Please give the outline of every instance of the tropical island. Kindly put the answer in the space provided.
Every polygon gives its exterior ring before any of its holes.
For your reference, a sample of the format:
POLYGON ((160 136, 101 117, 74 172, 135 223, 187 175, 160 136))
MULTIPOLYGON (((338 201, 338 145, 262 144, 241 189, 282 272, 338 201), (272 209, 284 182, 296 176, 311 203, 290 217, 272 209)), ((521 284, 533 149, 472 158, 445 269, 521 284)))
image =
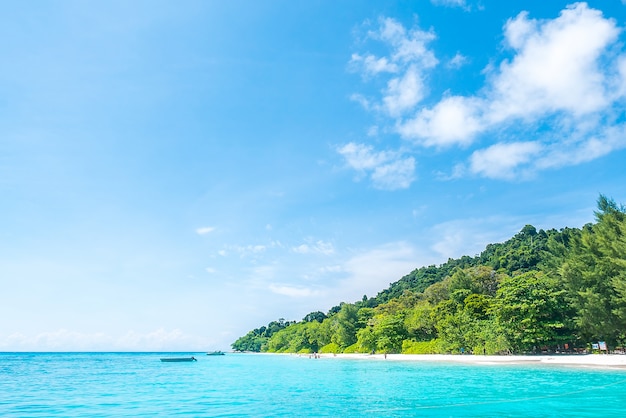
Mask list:
POLYGON ((483 355, 560 353, 623 352, 626 341, 626 207, 601 194, 597 202, 596 221, 582 227, 544 230, 528 225, 506 242, 488 245, 480 255, 451 259, 438 266, 421 267, 411 272, 371 298, 365 297, 353 303, 342 302, 325 313, 320 311, 308 313, 301 321, 278 320, 252 330, 232 343, 232 348, 237 351, 283 353, 322 353, 479 354, 483 355))

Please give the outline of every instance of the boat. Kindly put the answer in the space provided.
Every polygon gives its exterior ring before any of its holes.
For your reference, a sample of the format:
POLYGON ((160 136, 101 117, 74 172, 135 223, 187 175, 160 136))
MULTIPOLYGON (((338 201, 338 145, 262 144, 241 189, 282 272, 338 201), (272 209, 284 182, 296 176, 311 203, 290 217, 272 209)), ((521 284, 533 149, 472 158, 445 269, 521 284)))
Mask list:
POLYGON ((198 360, 196 358, 192 356, 192 357, 172 358, 160 358, 161 362, 193 362, 198 360))
POLYGON ((221 351, 211 351, 213 352, 208 352, 207 354, 208 356, 212 356, 225 355, 225 353, 221 351))

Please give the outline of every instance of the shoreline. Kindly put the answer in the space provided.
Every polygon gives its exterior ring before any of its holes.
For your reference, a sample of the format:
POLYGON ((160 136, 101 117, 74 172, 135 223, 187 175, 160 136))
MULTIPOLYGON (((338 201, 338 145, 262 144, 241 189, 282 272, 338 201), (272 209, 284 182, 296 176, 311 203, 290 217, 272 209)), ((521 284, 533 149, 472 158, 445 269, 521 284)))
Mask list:
POLYGON ((503 365, 507 364, 550 365, 611 369, 626 370, 626 355, 616 354, 578 354, 570 355, 566 354, 550 355, 462 355, 440 354, 386 354, 345 354, 318 354, 318 358, 329 359, 345 359, 395 361, 451 362, 478 365, 503 365))

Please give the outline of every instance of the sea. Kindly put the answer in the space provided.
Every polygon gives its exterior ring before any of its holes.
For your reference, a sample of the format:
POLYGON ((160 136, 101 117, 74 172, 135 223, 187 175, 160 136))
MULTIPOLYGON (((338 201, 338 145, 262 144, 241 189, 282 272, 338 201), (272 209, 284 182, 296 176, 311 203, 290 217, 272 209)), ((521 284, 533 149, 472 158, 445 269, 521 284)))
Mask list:
POLYGON ((223 356, 208 356, 203 353, 0 353, 0 417, 369 417, 577 417, 626 416, 626 370, 597 369, 551 365, 507 364, 486 364, 474 365, 442 362, 396 361, 323 357, 318 359, 307 356, 227 353, 223 356), (197 362, 165 363, 160 358, 194 356, 197 362))

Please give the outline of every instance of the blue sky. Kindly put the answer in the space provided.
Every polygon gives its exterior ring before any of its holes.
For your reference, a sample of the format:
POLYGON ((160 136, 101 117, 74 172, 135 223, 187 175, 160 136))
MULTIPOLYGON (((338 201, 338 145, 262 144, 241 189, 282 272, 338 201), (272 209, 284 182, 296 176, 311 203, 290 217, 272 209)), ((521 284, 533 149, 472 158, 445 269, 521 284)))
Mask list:
POLYGON ((17 2, 0 3, 0 330, 0 350, 221 350, 249 330, 279 318, 301 320, 307 313, 375 294, 415 268, 481 252, 486 244, 506 240, 528 223, 540 228, 579 227, 592 220, 595 202, 600 192, 626 204, 626 33, 626 5, 619 0, 572 3, 555 1, 439 0, 370 2, 300 1, 39 1, 35 7, 17 2))

